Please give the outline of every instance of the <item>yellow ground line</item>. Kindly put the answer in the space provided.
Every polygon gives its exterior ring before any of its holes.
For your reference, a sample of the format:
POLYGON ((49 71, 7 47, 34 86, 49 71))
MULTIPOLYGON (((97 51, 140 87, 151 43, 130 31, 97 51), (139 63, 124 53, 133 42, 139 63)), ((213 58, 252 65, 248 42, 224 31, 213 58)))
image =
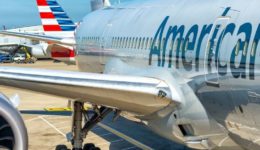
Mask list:
POLYGON ((124 139, 130 143, 136 146, 137 147, 138 147, 144 150, 153 150, 152 148, 132 138, 120 132, 113 129, 112 128, 101 123, 98 123, 98 127, 99 126, 112 133, 118 136, 123 139, 124 139))

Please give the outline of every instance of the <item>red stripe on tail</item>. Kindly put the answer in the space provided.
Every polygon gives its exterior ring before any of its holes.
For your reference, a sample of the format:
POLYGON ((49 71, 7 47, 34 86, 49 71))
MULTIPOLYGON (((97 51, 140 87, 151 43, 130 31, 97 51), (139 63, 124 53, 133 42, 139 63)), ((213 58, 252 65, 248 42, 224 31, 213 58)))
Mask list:
POLYGON ((48 4, 46 0, 37 0, 37 5, 40 6, 48 6, 48 4))
POLYGON ((61 27, 58 25, 43 25, 44 31, 62 31, 61 27))
POLYGON ((53 19, 56 17, 52 14, 54 13, 48 12, 42 12, 41 14, 40 12, 40 17, 43 19, 53 19))

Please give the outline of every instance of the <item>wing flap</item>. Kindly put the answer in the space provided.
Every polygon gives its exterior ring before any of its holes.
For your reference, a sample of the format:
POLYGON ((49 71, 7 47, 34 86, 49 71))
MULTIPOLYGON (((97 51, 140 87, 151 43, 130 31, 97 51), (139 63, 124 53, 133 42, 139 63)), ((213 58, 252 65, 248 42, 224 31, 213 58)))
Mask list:
POLYGON ((65 97, 84 101, 100 105, 118 108, 119 109, 144 115, 152 113, 167 107, 172 102, 178 103, 179 100, 173 100, 170 88, 164 81, 158 79, 145 77, 133 76, 112 75, 89 73, 62 71, 51 70, 35 69, 10 67, 0 67, 0 84, 34 91, 44 93, 65 97))
POLYGON ((60 44, 66 45, 69 46, 74 46, 75 44, 75 39, 71 38, 63 38, 50 36, 34 34, 24 33, 8 31, 0 31, 0 34, 8 36, 12 36, 17 37, 30 39, 35 40, 44 41, 49 43, 60 44))

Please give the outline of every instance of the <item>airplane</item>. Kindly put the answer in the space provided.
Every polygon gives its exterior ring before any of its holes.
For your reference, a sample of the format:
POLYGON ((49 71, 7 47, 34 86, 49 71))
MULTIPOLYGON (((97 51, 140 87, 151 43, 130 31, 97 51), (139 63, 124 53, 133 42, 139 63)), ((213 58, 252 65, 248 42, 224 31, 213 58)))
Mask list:
MULTIPOLYGON (((76 26, 76 25, 69 17, 60 5, 55 1, 46 2, 45 0, 38 0, 36 1, 38 9, 42 24, 42 30, 44 31, 40 31, 36 34, 48 36, 57 36, 61 37, 72 38, 74 39, 74 33, 76 26)), ((74 52, 73 47, 59 44, 55 43, 48 43, 40 41, 34 40, 35 44, 29 42, 24 40, 18 44, 14 44, 18 47, 19 46, 23 46, 30 50, 30 53, 34 56, 38 58, 50 58, 64 62, 70 64, 75 64, 74 52)), ((4 49, 9 46, 13 47, 13 43, 21 39, 17 39, 15 40, 8 37, 4 39, 8 41, 8 43, 6 43, 0 44, 0 48, 2 48, 7 51, 10 49, 4 49), (9 42, 12 41, 11 43, 9 42)), ((17 32, 22 29, 14 29, 10 31, 15 31, 17 32)), ((26 33, 31 33, 32 31, 26 32, 28 31, 22 31, 26 33)), ((35 27, 36 29, 39 27, 35 27)))
MULTIPOLYGON (((190 148, 197 149, 241 149, 256 150, 260 149, 260 120, 258 116, 260 109, 260 62, 259 58, 260 22, 257 16, 258 12, 259 1, 255 0, 246 1, 242 0, 217 0, 213 1, 203 0, 145 0, 141 1, 133 1, 103 8, 86 15, 76 29, 75 40, 64 38, 39 36, 32 34, 25 34, 13 32, 1 31, 0 34, 47 41, 75 47, 76 61, 80 72, 61 71, 12 67, 0 67, 0 84, 12 87, 21 88, 53 95, 74 99, 74 106, 72 120, 72 132, 67 136, 75 150, 88 149, 93 145, 83 144, 83 140, 90 129, 103 119, 111 112, 127 111, 132 113, 154 132, 173 141, 183 144, 190 148), (95 113, 87 117, 90 112, 83 109, 84 103, 93 104, 95 113), (82 127, 82 117, 88 118, 82 127)), ((66 149, 65 145, 58 145, 57 150, 66 149)))

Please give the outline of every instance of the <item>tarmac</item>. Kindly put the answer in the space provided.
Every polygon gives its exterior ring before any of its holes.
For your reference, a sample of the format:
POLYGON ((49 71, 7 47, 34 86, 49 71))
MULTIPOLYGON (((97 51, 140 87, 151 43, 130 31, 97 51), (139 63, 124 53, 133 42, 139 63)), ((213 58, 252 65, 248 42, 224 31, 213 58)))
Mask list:
MULTIPOLYGON (((67 107, 68 98, 66 99, 49 95, 2 86, 0 86, 0 91, 9 97, 15 94, 18 94, 21 100, 18 110, 19 109, 25 122, 28 131, 29 141, 29 150, 54 150, 57 144, 64 144, 71 148, 71 144, 66 140, 66 135, 71 129, 71 112, 59 112, 45 111, 45 108, 52 108, 59 107, 57 108, 67 107)), ((125 115, 113 123, 111 114, 90 131, 85 140, 85 143, 94 143, 95 145, 103 150, 127 150, 150 149, 158 149, 167 150, 171 149, 176 150, 184 150, 189 149, 184 146, 165 139, 159 136, 148 129, 137 121, 131 118, 131 116, 125 115)), ((73 65, 67 65, 63 63, 54 63, 50 60, 46 61, 39 61, 34 64, 1 64, 1 66, 12 66, 21 67, 40 68, 60 70, 66 70, 77 71, 77 67, 73 65)))

